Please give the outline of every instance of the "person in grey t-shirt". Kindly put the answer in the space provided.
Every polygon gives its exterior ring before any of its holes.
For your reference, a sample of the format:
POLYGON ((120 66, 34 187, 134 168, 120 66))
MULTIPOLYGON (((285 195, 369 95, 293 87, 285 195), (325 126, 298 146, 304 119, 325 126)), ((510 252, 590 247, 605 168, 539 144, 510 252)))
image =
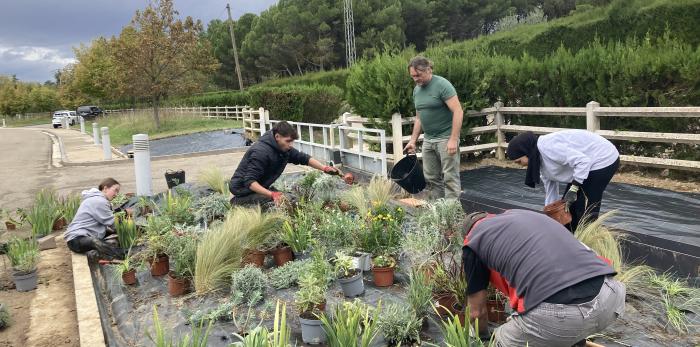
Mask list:
POLYGON ((504 294, 514 311, 509 320, 495 331, 495 339, 499 346, 555 346, 569 347, 604 329, 624 312, 625 298, 625 286, 612 278, 616 273, 609 262, 579 241, 560 224, 544 214, 523 210, 510 210, 497 215, 480 212, 471 214, 466 218, 463 251, 464 274, 467 281, 468 303, 472 320, 479 320, 480 335, 487 332, 486 290, 489 283, 504 294))

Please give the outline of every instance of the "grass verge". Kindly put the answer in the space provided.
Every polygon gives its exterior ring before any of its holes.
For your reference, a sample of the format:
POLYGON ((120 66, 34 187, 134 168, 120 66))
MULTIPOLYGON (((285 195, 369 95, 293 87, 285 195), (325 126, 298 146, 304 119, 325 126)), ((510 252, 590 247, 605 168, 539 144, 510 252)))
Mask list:
POLYGON ((4 116, 0 117, 1 118, 5 119, 6 125, 8 127, 21 127, 35 125, 44 125, 44 124, 48 125, 52 124, 51 114, 47 113, 47 116, 40 116, 26 117, 20 118, 13 116, 4 116))
POLYGON ((209 119, 196 116, 184 115, 167 112, 160 112, 160 127, 156 129, 151 110, 142 110, 133 113, 119 114, 113 114, 103 117, 98 118, 96 121, 100 127, 109 127, 111 144, 116 146, 128 144, 132 143, 132 135, 142 133, 148 134, 150 140, 200 132, 232 128, 239 128, 243 126, 242 121, 226 119, 209 119))

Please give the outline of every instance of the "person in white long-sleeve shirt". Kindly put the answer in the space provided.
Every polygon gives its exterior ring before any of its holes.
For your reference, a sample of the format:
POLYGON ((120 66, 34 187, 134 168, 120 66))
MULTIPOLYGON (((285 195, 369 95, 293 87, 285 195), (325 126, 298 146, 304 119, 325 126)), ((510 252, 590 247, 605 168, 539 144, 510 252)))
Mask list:
POLYGON ((613 144, 599 135, 585 130, 565 130, 538 137, 531 132, 522 133, 514 138, 509 142, 507 152, 508 158, 523 166, 527 166, 525 184, 534 188, 536 184, 542 182, 545 189, 545 206, 563 198, 572 216, 572 221, 568 227, 571 232, 575 231, 584 214, 588 214, 587 218, 592 221, 598 218, 603 192, 619 167, 619 153, 613 144), (568 183, 565 194, 560 199, 559 183, 568 183))

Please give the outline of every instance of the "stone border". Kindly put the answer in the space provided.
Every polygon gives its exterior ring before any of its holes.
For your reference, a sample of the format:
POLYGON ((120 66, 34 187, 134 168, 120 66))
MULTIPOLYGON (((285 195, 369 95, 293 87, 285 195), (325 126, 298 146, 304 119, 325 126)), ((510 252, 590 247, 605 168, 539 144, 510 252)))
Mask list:
POLYGON ((104 334, 99 310, 97 304, 97 300, 93 280, 88 262, 88 258, 85 255, 76 253, 71 251, 72 266, 75 295, 76 309, 80 343, 81 346, 100 347, 106 346, 104 334))

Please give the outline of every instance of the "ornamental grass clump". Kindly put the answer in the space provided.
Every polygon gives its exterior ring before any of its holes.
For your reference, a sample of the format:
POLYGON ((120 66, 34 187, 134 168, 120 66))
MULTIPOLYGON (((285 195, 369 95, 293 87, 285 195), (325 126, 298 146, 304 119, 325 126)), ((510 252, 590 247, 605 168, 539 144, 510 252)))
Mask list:
POLYGON ((379 332, 378 325, 378 314, 380 310, 381 302, 377 309, 372 309, 357 299, 352 302, 344 302, 335 307, 331 315, 332 319, 328 316, 324 314, 320 317, 323 328, 328 338, 328 347, 369 347, 377 337, 379 332))
POLYGON ((6 252, 13 270, 19 273, 30 273, 36 270, 40 255, 38 244, 33 238, 28 239, 14 238, 8 242, 6 252))
POLYGON ((229 194, 228 180, 226 179, 224 174, 220 167, 214 166, 210 166, 201 170, 199 174, 198 180, 202 183, 206 185, 212 190, 220 194, 227 195, 229 194))
POLYGON ((273 234, 279 230, 282 220, 281 215, 275 213, 263 214, 259 207, 250 209, 238 207, 229 212, 224 222, 204 235, 197 249, 194 282, 197 293, 204 293, 220 287, 227 283, 227 279, 235 270, 239 268, 246 249, 259 247, 273 234))
POLYGON ((64 218, 65 218, 67 223, 71 223, 81 203, 81 198, 80 194, 71 194, 61 200, 62 209, 64 218))

